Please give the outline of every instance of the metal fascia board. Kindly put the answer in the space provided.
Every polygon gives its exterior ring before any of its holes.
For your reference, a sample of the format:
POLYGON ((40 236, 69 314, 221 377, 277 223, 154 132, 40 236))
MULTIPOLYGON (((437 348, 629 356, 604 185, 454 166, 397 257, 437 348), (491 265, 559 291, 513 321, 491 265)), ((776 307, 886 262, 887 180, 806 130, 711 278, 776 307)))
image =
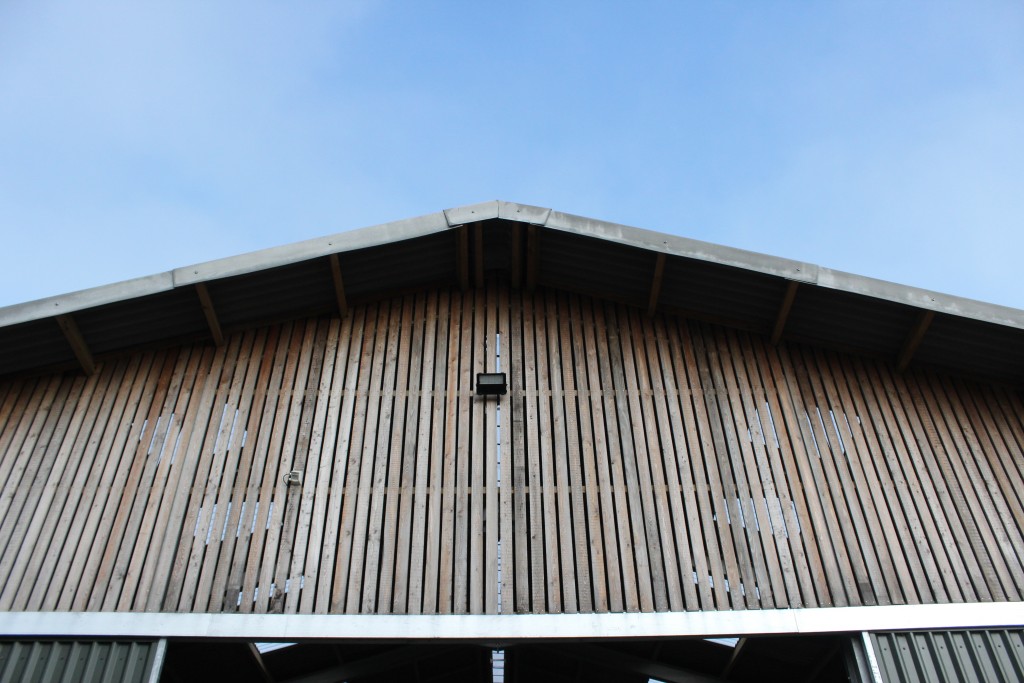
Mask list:
POLYGON ((853 293, 959 317, 1005 326, 1024 329, 1024 310, 1017 309, 936 292, 886 281, 824 268, 819 268, 818 280, 816 284, 824 288, 853 293))
POLYGON ((581 217, 552 210, 544 227, 562 231, 606 240, 647 250, 750 270, 805 283, 816 283, 818 266, 811 264, 757 253, 648 230, 581 217))
POLYGON ((165 292, 174 288, 173 279, 171 271, 157 274, 18 304, 0 308, 0 327, 8 326, 73 312, 165 292))
POLYGON ((499 214, 499 202, 495 200, 485 202, 461 207, 446 209, 443 212, 449 226, 454 227, 474 222, 497 218, 499 214))
POLYGON ((402 220, 253 252, 176 269, 172 273, 175 287, 246 274, 339 253, 407 240, 448 230, 450 226, 443 211, 428 215, 402 220))
POLYGON ((867 631, 1017 627, 1024 625, 1022 603, 986 603, 690 612, 585 614, 463 615, 369 615, 219 614, 76 612, 6 612, 0 626, 0 635, 43 638, 71 637, 192 638, 228 638, 250 640, 307 640, 330 639, 431 641, 440 640, 481 641, 508 641, 542 639, 573 639, 694 637, 828 633, 867 631))
POLYGON ((505 220, 520 222, 537 225, 546 225, 552 211, 551 209, 516 203, 499 201, 498 217, 505 220))
POLYGON ((545 227, 608 240, 640 248, 763 273, 839 291, 851 293, 992 324, 1024 329, 1024 310, 992 304, 830 269, 821 266, 632 227, 551 211, 545 227))

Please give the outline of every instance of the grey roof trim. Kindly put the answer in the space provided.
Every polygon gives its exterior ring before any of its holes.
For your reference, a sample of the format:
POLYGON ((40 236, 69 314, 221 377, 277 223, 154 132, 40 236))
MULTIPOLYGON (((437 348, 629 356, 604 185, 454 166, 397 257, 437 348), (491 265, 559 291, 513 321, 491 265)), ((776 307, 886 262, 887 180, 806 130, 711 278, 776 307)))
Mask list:
POLYGON ((762 273, 835 290, 859 294, 946 314, 1024 330, 1024 311, 833 270, 812 264, 574 215, 539 207, 503 201, 489 201, 379 225, 175 269, 168 272, 0 308, 0 326, 7 326, 157 293, 192 284, 250 273, 342 252, 391 243, 444 231, 467 223, 497 218, 520 222, 668 254, 762 273))
POLYGON ((595 237, 618 243, 667 254, 751 270, 798 281, 814 283, 818 269, 815 265, 714 244, 668 234, 552 211, 544 227, 586 236, 595 237))
POLYGON ((7 612, 0 623, 0 636, 47 637, 150 637, 227 638, 259 641, 336 639, 429 641, 443 639, 474 641, 505 641, 542 639, 657 638, 687 636, 728 636, 1000 627, 1020 627, 1023 623, 1021 602, 979 603, 681 612, 578 614, 462 615, 428 615, 344 614, 328 615, 86 612, 7 612))
POLYGON ((171 272, 176 287, 264 270, 343 252, 381 245, 419 237, 449 229, 451 226, 443 211, 427 215, 312 239, 176 269, 171 272))
POLYGON ((750 270, 835 290, 859 294, 947 314, 1020 329, 1024 329, 1024 310, 1007 307, 830 269, 817 265, 667 234, 552 211, 544 226, 581 235, 597 237, 640 248, 717 264, 750 270))
POLYGON ((0 327, 9 326, 113 303, 168 291, 175 287, 171 271, 157 274, 36 300, 4 307, 0 307, 0 327))

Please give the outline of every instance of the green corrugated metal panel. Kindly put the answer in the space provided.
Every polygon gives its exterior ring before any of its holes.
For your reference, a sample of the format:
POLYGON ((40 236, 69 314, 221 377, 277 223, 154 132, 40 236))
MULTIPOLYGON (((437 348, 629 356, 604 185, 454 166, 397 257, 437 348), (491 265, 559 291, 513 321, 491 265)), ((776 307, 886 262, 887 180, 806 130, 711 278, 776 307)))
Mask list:
POLYGON ((0 641, 0 683, 143 683, 150 680, 150 674, 156 662, 159 646, 156 642, 0 641))
POLYGON ((1024 680, 1024 630, 995 630, 902 632, 872 634, 875 652, 882 679, 886 683, 1017 683, 1024 680))

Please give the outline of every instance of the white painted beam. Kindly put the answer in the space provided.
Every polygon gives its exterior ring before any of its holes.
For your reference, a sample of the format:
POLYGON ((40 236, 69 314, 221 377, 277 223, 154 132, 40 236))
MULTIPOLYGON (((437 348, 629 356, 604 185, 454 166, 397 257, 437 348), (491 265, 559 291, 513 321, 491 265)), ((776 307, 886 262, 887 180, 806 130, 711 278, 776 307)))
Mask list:
POLYGON ((257 641, 292 640, 434 641, 447 640, 498 643, 544 639, 596 640, 610 638, 646 638, 774 635, 932 629, 1006 628, 1024 626, 1024 602, 985 603, 691 612, 588 614, 473 615, 355 615, 219 614, 95 612, 10 612, 0 615, 0 637, 19 636, 41 638, 71 637, 80 638, 110 637, 153 638, 236 639, 257 641))

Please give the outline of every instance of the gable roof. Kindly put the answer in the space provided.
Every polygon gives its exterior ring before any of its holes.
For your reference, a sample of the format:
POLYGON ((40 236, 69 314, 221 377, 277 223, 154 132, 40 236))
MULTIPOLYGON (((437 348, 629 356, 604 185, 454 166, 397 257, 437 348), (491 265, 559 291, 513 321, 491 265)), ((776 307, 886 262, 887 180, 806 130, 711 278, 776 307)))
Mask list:
POLYGON ((1019 385, 1024 382, 1024 311, 845 273, 815 265, 509 202, 492 201, 180 268, 160 274, 0 308, 0 375, 81 366, 89 370, 96 356, 211 337, 217 340, 230 331, 326 312, 425 287, 457 284, 466 287, 496 274, 517 287, 551 286, 618 301, 648 309, 696 317, 788 339, 890 358, 899 366, 917 363, 1019 385))

